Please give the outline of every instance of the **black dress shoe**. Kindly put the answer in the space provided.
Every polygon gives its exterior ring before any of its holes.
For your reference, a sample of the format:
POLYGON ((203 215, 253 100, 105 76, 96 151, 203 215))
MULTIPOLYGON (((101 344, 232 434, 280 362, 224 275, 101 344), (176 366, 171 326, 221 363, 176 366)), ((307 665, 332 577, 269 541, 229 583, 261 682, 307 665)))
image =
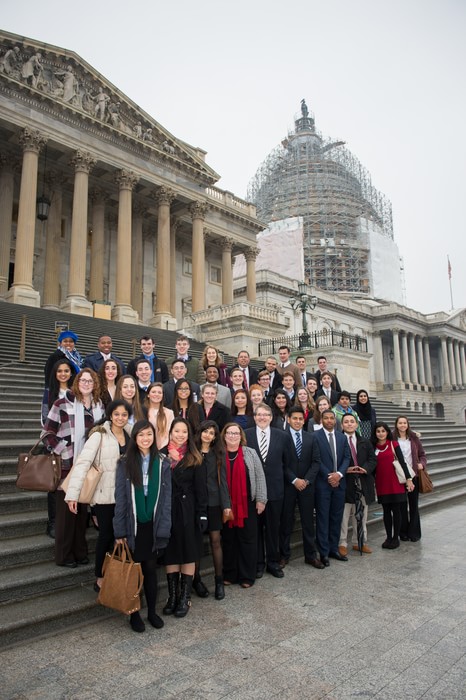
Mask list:
POLYGON ((198 597, 203 598, 205 598, 209 596, 209 592, 203 581, 199 578, 193 580, 192 586, 198 597))
POLYGON ((406 535, 400 535, 400 540, 403 541, 409 541, 410 538, 406 535))
POLYGON ((89 564, 89 558, 87 557, 84 558, 76 561, 76 564, 79 566, 84 566, 89 564))
POLYGON ((325 568, 325 566, 320 560, 316 558, 312 559, 308 558, 305 558, 305 563, 312 566, 317 569, 321 570, 325 568))
POLYGON ((55 539, 55 524, 51 522, 48 522, 46 528, 46 535, 50 537, 51 539, 55 539))
POLYGON ((257 570, 256 573, 256 579, 259 579, 263 577, 263 572, 264 574, 263 570, 257 570))
POLYGON ((277 578, 283 578, 284 574, 283 570, 278 567, 267 567, 267 572, 271 574, 273 576, 277 578))
MULTIPOLYGON (((420 539, 420 537, 411 537, 409 538, 411 542, 418 542, 420 539)), ((400 538, 401 540, 401 537, 400 538)))
POLYGON ((330 565, 329 558, 325 556, 321 556, 320 562, 325 566, 323 567, 329 567, 330 565))
POLYGON ((62 563, 59 565, 65 567, 69 568, 73 568, 73 569, 77 567, 77 562, 75 561, 66 561, 62 563))
POLYGON ((281 558, 279 562, 280 569, 281 568, 285 568, 286 566, 289 562, 289 558, 281 558))
POLYGON ((335 559, 339 561, 344 561, 344 562, 348 561, 348 557, 340 554, 339 552, 330 552, 329 555, 329 557, 335 559))

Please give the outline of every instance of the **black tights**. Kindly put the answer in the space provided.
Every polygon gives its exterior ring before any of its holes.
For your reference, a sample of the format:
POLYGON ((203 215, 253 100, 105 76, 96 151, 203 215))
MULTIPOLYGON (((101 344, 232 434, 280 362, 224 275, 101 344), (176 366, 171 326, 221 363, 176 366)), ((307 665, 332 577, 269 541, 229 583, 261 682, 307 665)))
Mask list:
POLYGON ((398 502, 383 503, 383 520, 388 540, 397 539, 399 538, 401 523, 401 504, 398 502))
MULTIPOLYGON (((220 531, 209 531, 209 535, 212 555, 213 559, 215 576, 223 576, 223 553, 220 534, 220 531)), ((199 569, 200 565, 199 561, 196 562, 195 577, 197 579, 199 579, 200 575, 199 569)))
POLYGON ((149 616, 154 614, 155 610, 157 594, 157 561, 155 557, 141 562, 141 566, 144 579, 143 586, 146 599, 148 614, 149 616))

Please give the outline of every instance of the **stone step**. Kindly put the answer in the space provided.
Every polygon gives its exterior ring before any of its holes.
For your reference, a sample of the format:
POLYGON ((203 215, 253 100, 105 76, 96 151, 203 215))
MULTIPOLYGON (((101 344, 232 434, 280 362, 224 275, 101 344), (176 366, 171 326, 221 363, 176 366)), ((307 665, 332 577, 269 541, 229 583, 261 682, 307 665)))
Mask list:
POLYGON ((92 556, 89 564, 72 569, 56 566, 53 560, 35 562, 2 570, 0 580, 0 603, 6 602, 40 594, 60 588, 65 588, 93 580, 93 567, 92 556))
POLYGON ((23 491, 16 490, 15 493, 0 494, 0 513, 3 515, 9 513, 18 513, 42 509, 46 512, 46 507, 47 497, 46 493, 41 492, 23 491))
POLYGON ((12 513, 8 513, 0 512, 0 540, 15 538, 37 535, 44 535, 46 530, 47 518, 47 504, 45 499, 42 509, 12 513))
MULTIPOLYGON (((49 563, 54 561, 54 541, 48 535, 43 534, 24 536, 6 539, 0 541, 0 570, 40 562, 49 563)), ((87 529, 86 537, 89 547, 89 555, 91 560, 93 560, 97 533, 93 527, 87 529)))

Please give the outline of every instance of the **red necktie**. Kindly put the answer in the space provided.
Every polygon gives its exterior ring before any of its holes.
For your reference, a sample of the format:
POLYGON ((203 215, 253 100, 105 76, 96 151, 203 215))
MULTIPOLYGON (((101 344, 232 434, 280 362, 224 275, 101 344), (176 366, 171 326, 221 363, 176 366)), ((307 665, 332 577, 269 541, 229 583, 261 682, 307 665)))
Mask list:
POLYGON ((351 435, 349 438, 349 444, 354 466, 358 466, 358 461, 357 454, 355 446, 353 442, 353 438, 351 435))

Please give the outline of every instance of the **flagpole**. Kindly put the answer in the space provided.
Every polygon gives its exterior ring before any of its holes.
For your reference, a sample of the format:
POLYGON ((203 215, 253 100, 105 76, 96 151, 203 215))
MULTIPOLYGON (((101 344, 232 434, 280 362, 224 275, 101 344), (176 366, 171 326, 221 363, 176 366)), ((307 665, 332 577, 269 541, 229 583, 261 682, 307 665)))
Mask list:
POLYGON ((447 255, 448 267, 449 285, 450 291, 451 309, 449 310, 453 310, 454 306, 453 303, 452 284, 451 264, 450 262, 449 255, 447 255))

